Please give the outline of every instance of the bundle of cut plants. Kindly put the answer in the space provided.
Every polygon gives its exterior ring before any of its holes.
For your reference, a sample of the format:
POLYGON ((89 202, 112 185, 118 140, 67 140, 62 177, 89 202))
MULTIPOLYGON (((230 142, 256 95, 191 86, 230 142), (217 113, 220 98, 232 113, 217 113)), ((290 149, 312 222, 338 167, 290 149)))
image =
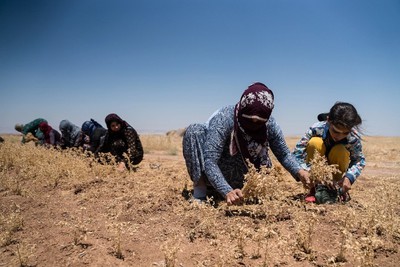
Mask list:
POLYGON ((284 172, 282 168, 279 164, 274 164, 274 167, 269 168, 262 166, 258 169, 248 161, 248 171, 245 175, 244 179, 245 181, 242 189, 243 197, 244 195, 243 205, 230 206, 226 211, 226 215, 244 216, 261 219, 273 215, 273 217, 279 216, 282 212, 282 204, 286 199, 284 179, 283 181, 284 172))
POLYGON ((245 175, 244 180, 245 180, 244 185, 242 191, 244 198, 245 203, 253 204, 258 203, 262 203, 266 200, 281 200, 283 193, 282 187, 280 184, 282 181, 283 172, 281 167, 275 164, 272 168, 268 168, 262 165, 259 170, 252 164, 248 160, 248 171, 245 175))
POLYGON ((311 160, 310 179, 311 185, 315 186, 315 202, 318 204, 332 204, 342 200, 343 196, 343 201, 347 201, 351 198, 346 194, 342 194, 338 187, 337 182, 338 184, 339 180, 335 180, 334 173, 341 173, 336 164, 329 165, 326 158, 315 151, 313 159, 311 160))

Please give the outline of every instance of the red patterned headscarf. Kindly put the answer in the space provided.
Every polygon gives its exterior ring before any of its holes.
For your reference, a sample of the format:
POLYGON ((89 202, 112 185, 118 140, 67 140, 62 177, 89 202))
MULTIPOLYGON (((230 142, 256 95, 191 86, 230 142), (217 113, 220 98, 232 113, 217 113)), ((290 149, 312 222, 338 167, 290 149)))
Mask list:
POLYGON ((39 125, 40 132, 41 130, 45 136, 48 136, 50 133, 52 129, 53 128, 49 125, 48 124, 47 122, 41 122, 39 125))
POLYGON ((41 132, 42 132, 44 136, 44 141, 45 139, 46 143, 50 144, 50 134, 52 130, 52 127, 46 122, 42 122, 39 124, 39 128, 41 132))
POLYGON ((235 142, 232 140, 231 154, 236 154, 238 148, 244 157, 249 159, 254 165, 257 160, 255 158, 254 153, 250 153, 248 148, 251 144, 253 148, 257 143, 257 146, 265 146, 267 141, 267 123, 274 107, 274 94, 265 84, 258 82, 251 85, 245 90, 235 108, 234 127, 233 135, 235 142))

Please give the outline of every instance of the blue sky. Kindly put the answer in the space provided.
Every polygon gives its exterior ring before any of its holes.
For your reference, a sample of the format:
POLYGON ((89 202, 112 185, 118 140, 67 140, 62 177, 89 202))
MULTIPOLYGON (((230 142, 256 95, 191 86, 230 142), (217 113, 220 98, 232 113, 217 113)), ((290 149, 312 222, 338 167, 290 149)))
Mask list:
POLYGON ((46 118, 57 130, 60 120, 67 119, 78 125, 92 117, 104 125, 104 117, 110 113, 116 113, 131 124, 140 133, 163 131, 186 127, 189 123, 204 122, 217 108, 236 103, 247 86, 255 81, 263 82, 274 91, 276 103, 273 113, 285 135, 301 135, 315 122, 317 114, 328 110, 337 101, 350 102, 357 108, 363 120, 363 128, 366 135, 400 136, 399 106, 400 98, 400 1, 396 0, 292 0, 257 1, 245 0, 151 0, 136 1, 74 0, 40 1, 0 0, 0 133, 14 133, 14 123, 26 123, 38 117, 46 118))

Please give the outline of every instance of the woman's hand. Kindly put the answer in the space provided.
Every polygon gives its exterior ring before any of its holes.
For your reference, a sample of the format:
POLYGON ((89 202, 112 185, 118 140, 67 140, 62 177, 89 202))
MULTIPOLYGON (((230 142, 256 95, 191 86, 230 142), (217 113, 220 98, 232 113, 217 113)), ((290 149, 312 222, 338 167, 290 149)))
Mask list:
POLYGON ((305 188, 310 189, 314 186, 311 182, 310 179, 310 173, 307 171, 303 169, 302 169, 298 172, 297 176, 301 179, 300 180, 305 188))
POLYGON ((126 166, 124 162, 120 162, 119 164, 118 162, 118 165, 116 169, 118 170, 116 171, 122 172, 126 170, 126 166))
POLYGON ((226 200, 228 205, 237 204, 241 202, 243 198, 243 195, 241 190, 239 189, 235 189, 226 194, 226 200))

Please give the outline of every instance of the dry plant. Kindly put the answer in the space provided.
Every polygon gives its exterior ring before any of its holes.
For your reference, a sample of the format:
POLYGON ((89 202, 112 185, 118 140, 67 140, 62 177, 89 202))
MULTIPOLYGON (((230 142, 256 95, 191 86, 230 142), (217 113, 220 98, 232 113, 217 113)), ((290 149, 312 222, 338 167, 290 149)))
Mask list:
POLYGON ((35 258, 34 251, 36 247, 35 245, 29 245, 24 243, 20 243, 16 245, 16 253, 17 259, 16 261, 19 267, 29 267, 38 265, 35 263, 30 264, 31 260, 32 262, 31 258, 35 258))
POLYGON ((12 212, 7 216, 3 214, 0 215, 0 247, 10 245, 13 241, 13 237, 14 233, 15 233, 22 230, 23 229, 24 221, 22 216, 21 216, 19 208, 18 209, 12 212))
POLYGON ((113 173, 113 168, 108 164, 99 164, 104 158, 97 159, 87 154, 82 153, 80 149, 70 149, 60 150, 52 148, 47 148, 38 146, 22 145, 18 143, 7 142, 2 145, 0 152, 0 175, 6 178, 0 180, 0 186, 16 195, 25 195, 29 194, 28 188, 24 188, 24 184, 31 181, 41 184, 45 183, 52 188, 59 186, 62 181, 83 181, 93 177, 106 177, 113 173))
POLYGON ((182 151, 181 147, 182 139, 182 138, 178 136, 174 136, 160 135, 155 134, 153 135, 143 135, 140 137, 144 149, 144 153, 150 153, 154 151, 165 151, 167 154, 172 155, 176 155, 182 151))
POLYGON ((167 267, 175 267, 176 265, 175 266, 177 259, 177 254, 180 250, 178 237, 176 235, 174 238, 167 240, 161 247, 162 252, 163 250, 164 256, 164 266, 167 267))
POLYGON ((373 209, 373 213, 375 213, 376 217, 380 218, 379 225, 376 230, 377 234, 384 236, 393 244, 400 241, 400 224, 399 207, 400 191, 400 187, 398 184, 388 188, 383 189, 380 194, 376 196, 376 202, 379 203, 379 201, 383 203, 382 207, 377 207, 373 209))
POLYGON ((147 266, 165 256, 160 266, 313 266, 397 266, 399 255, 400 233, 400 187, 398 174, 400 158, 398 139, 383 144, 383 148, 378 147, 379 139, 369 142, 366 150, 369 165, 369 156, 376 161, 368 166, 369 170, 359 178, 352 188, 353 199, 345 205, 314 206, 301 201, 302 185, 293 181, 292 177, 278 163, 271 169, 249 170, 244 190, 247 201, 241 205, 228 207, 224 202, 218 202, 214 205, 189 203, 182 195, 185 184, 189 179, 182 156, 170 156, 176 151, 181 151, 181 139, 167 136, 141 136, 146 153, 144 160, 136 171, 120 173, 115 171, 113 159, 105 155, 98 158, 74 149, 60 150, 35 147, 33 143, 22 145, 7 138, 0 146, 0 239, 1 245, 0 264, 9 263, 13 266, 33 266, 32 253, 22 240, 40 244, 34 256, 41 265, 48 266, 63 265, 112 265, 147 266), (179 242, 182 238, 181 232, 192 242, 179 242), (13 207, 13 201, 22 207, 13 207), (62 244, 61 250, 53 244, 62 244), (48 238, 45 243, 39 236, 48 238), (94 246, 90 250, 84 246, 94 246), (40 220, 35 220, 40 213, 40 220))
POLYGON ((256 248, 254 252, 252 253, 251 257, 252 259, 256 259, 261 258, 263 255, 264 257, 262 266, 268 266, 267 262, 271 262, 270 253, 271 245, 272 239, 278 237, 278 233, 273 229, 274 225, 273 224, 270 224, 263 226, 254 233, 252 238, 256 243, 256 248))
POLYGON ((124 257, 121 248, 121 227, 123 226, 119 226, 117 229, 117 233, 116 242, 114 245, 114 255, 119 259, 124 259, 124 257))
POLYGON ((246 246, 245 242, 249 235, 249 232, 245 225, 243 225, 240 223, 238 223, 231 233, 230 236, 231 240, 232 243, 236 243, 236 248, 234 257, 236 258, 234 259, 242 259, 246 256, 245 247, 246 246))
MULTIPOLYGON (((395 225, 397 220, 397 227, 399 219, 391 220, 393 215, 391 205, 391 203, 398 203, 397 199, 392 197, 388 194, 387 189, 376 187, 373 193, 371 204, 366 208, 366 212, 362 215, 359 221, 359 228, 363 231, 363 235, 359 237, 356 243, 357 249, 357 254, 361 264, 361 266, 366 266, 370 267, 375 266, 374 260, 376 255, 375 253, 380 249, 385 250, 385 241, 392 241, 393 233, 392 228, 395 225)), ((393 242, 392 242, 390 243, 393 247, 393 242)))
POLYGON ((346 251, 354 251, 356 248, 354 244, 354 240, 352 232, 356 227, 355 225, 357 224, 356 217, 354 210, 348 209, 343 210, 345 211, 333 211, 334 216, 338 218, 339 222, 339 232, 340 230, 339 239, 339 251, 337 255, 328 260, 331 263, 340 263, 347 262, 346 251))
POLYGON ((242 191, 245 199, 251 202, 255 202, 269 200, 276 200, 281 199, 284 194, 279 183, 282 182, 282 177, 283 175, 281 167, 275 165, 271 168, 266 168, 265 166, 261 166, 259 171, 255 167, 255 166, 248 161, 248 172, 246 173, 244 178, 245 182, 242 191))
POLYGON ((201 203, 193 202, 187 209, 185 214, 187 221, 191 221, 190 229, 188 233, 188 239, 192 242, 196 239, 201 237, 214 239, 217 238, 217 234, 215 230, 215 226, 217 223, 218 214, 219 210, 214 208, 210 205, 201 203))
POLYGON ((318 220, 315 214, 313 213, 312 213, 307 216, 307 218, 296 222, 296 237, 297 247, 300 251, 301 253, 302 254, 298 255, 299 259, 311 259, 315 256, 313 256, 312 240, 313 240, 314 228, 318 220))
POLYGON ((333 178, 333 174, 338 173, 340 173, 340 170, 339 170, 337 165, 329 165, 325 156, 320 155, 320 154, 316 149, 314 155, 314 156, 310 163, 311 163, 310 176, 310 182, 313 184, 319 184, 330 185, 332 184, 334 180, 333 178))
POLYGON ((242 190, 244 197, 244 205, 234 206, 227 206, 226 214, 230 216, 234 215, 238 216, 248 216, 252 218, 265 219, 270 221, 290 219, 290 210, 294 203, 288 197, 296 190, 292 180, 288 180, 282 167, 279 163, 274 163, 272 168, 267 168, 263 166, 258 170, 250 163, 248 163, 248 171, 245 175, 245 179, 244 186, 242 190))
POLYGON ((73 244, 76 246, 87 247, 86 241, 87 239, 87 234, 88 230, 85 221, 84 216, 84 212, 86 208, 82 207, 81 208, 81 213, 80 217, 78 221, 74 226, 73 233, 73 244))

